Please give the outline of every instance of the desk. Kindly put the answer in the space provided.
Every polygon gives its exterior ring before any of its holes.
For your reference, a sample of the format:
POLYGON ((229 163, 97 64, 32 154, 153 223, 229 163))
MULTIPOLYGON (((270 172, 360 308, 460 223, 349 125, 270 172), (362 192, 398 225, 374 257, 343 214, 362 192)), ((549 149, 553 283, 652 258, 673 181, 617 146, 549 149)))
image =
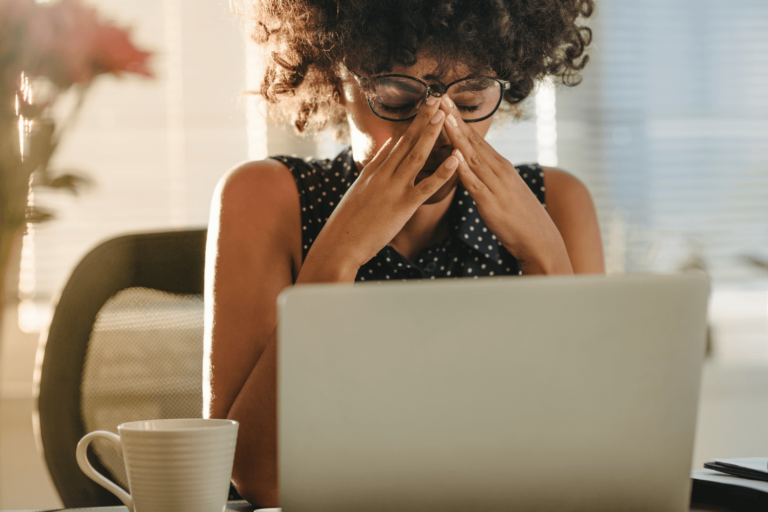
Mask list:
MULTIPOLYGON (((280 512, 280 509, 254 509, 254 507, 245 501, 232 501, 227 504, 226 512, 280 512)), ((127 508, 123 506, 116 506, 114 507, 82 508, 76 509, 60 509, 61 511, 84 512, 128 512, 127 508)), ((696 504, 690 508, 690 512, 733 512, 727 509, 715 507, 711 508, 706 505, 700 505, 696 504)), ((48 512, 54 511, 45 511, 48 512)))
MULTIPOLYGON (((28 512, 47 512, 66 511, 89 512, 129 512, 126 506, 113 506, 111 507, 74 508, 68 509, 57 509, 45 511, 25 511, 28 512)), ((226 508, 226 512, 254 512, 256 509, 249 503, 245 501, 229 501, 226 508)), ((281 509, 257 509, 263 512, 276 512, 281 509)))
MULTIPOLYGON (((118 507, 107 507, 93 508, 71 509, 60 509, 61 511, 92 512, 128 512, 127 508, 123 506, 118 507)), ((281 509, 255 509, 247 503, 243 503, 239 508, 231 508, 228 504, 227 511, 234 510, 241 512, 253 512, 257 510, 260 512, 273 512, 271 511, 279 512, 281 509)), ((689 512, 732 512, 727 509, 719 508, 701 508, 697 506, 696 508, 691 508, 689 512)), ((53 511, 44 511, 47 512, 55 512, 53 511)))

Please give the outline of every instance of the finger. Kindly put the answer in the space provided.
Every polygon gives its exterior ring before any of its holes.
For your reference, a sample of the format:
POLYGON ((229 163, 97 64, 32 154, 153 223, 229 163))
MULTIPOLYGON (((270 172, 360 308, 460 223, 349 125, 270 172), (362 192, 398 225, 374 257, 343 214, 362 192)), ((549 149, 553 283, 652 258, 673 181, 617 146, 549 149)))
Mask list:
POLYGON ((456 156, 450 155, 432 175, 419 182, 413 189, 417 201, 420 205, 422 203, 436 192, 453 176, 460 162, 456 156))
POLYGON ((371 160, 366 164, 366 168, 376 169, 381 167, 381 165, 385 162, 408 127, 406 123, 395 123, 397 124, 391 136, 385 141, 371 160))
POLYGON ((427 126, 423 128, 418 140, 402 160, 395 173, 396 176, 400 176, 407 181, 412 182, 423 168, 443 128, 445 117, 444 113, 438 110, 433 117, 427 126))
POLYGON ((394 172, 420 139, 424 131, 428 126, 434 127, 430 122, 435 114, 440 110, 440 102, 438 98, 431 95, 419 109, 415 117, 410 123, 400 137, 395 146, 386 159, 386 164, 394 172))
POLYGON ((457 121, 458 127, 470 141, 478 146, 477 149, 486 159, 494 159, 500 162, 506 163, 508 161, 496 151, 483 137, 479 136, 470 125, 463 120, 461 113, 453 102, 448 96, 444 96, 441 105, 441 109, 445 111, 446 115, 452 114, 457 121), (474 132, 478 136, 475 138, 470 138, 470 132, 474 132))
POLYGON ((458 173, 463 186, 469 193, 471 197, 477 201, 480 200, 481 196, 489 191, 488 187, 486 186, 468 166, 460 150, 456 149, 453 154, 458 157, 460 161, 457 170, 458 173))
MULTIPOLYGON (((460 150, 465 158, 466 163, 475 175, 489 187, 497 178, 496 173, 489 163, 480 151, 479 145, 479 141, 472 139, 482 139, 482 137, 470 128, 465 132, 464 128, 467 125, 457 117, 458 112, 448 97, 444 96, 441 103, 443 111, 449 110, 447 119, 444 124, 446 128, 446 132, 454 147, 460 150)), ((491 164, 498 165, 494 159, 490 159, 491 164)))

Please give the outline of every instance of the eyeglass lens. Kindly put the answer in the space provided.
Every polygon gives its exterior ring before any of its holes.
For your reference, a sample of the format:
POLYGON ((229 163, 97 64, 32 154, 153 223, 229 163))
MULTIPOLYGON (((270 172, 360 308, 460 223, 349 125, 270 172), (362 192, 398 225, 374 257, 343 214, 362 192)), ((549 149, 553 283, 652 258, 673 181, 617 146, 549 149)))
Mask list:
MULTIPOLYGON (((369 100, 372 108, 379 116, 393 120, 403 120, 414 116, 418 110, 425 98, 427 90, 425 85, 416 80, 403 77, 381 77, 372 82, 369 100)), ((461 113, 461 117, 466 121, 480 120, 493 114, 498 106, 503 92, 500 83, 493 79, 480 77, 462 80, 452 85, 446 92, 461 113)))

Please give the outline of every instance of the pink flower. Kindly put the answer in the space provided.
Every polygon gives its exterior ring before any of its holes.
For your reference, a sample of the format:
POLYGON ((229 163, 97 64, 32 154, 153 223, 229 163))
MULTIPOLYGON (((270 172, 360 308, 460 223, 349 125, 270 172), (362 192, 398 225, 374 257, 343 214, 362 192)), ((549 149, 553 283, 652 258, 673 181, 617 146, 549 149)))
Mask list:
POLYGON ((25 19, 28 15, 31 9, 34 8, 34 3, 27 0, 0 0, 0 30, 4 31, 9 29, 14 25, 25 19))
MULTIPOLYGON (((86 84, 98 75, 108 73, 118 76, 124 72, 135 73, 149 77, 153 76, 148 66, 149 52, 137 49, 130 40, 128 31, 98 17, 96 10, 83 4, 80 0, 63 0, 55 4, 37 4, 27 12, 28 42, 25 71, 31 75, 44 75, 64 89, 75 83, 86 84)), ((30 0, 0 0, 0 4, 10 2, 31 4, 30 0)))
POLYGON ((106 73, 111 73, 118 76, 123 72, 129 72, 149 77, 154 77, 148 65, 148 59, 151 53, 137 49, 130 41, 128 31, 111 25, 103 25, 96 31, 94 51, 92 55, 92 67, 106 73))

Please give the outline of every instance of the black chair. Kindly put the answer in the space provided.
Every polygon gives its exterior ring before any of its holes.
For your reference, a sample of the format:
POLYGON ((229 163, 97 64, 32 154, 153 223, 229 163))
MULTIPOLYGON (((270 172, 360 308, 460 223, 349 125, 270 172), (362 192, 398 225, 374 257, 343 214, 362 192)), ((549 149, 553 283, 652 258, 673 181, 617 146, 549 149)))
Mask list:
MULTIPOLYGON (((75 269, 60 297, 47 336, 40 342, 44 355, 36 374, 37 404, 37 433, 50 474, 65 507, 74 508, 119 505, 118 499, 84 475, 76 463, 75 451, 78 441, 90 430, 109 430, 115 432, 119 423, 150 418, 202 417, 203 287, 206 229, 128 235, 109 240, 92 250, 75 269)), ((108 444, 94 444, 89 457, 95 469, 125 488, 127 483, 122 461, 108 444)))

